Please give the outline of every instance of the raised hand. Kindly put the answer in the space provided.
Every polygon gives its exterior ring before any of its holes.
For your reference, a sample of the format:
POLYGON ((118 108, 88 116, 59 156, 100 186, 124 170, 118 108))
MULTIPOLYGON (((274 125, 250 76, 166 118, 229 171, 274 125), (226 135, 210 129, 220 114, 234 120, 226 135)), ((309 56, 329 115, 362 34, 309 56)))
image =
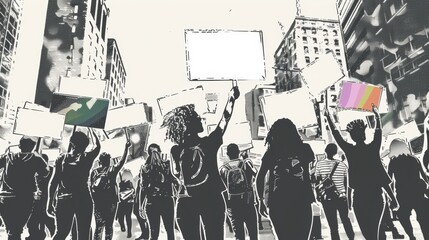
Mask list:
POLYGON ((240 92, 238 86, 234 86, 231 90, 229 94, 229 99, 233 100, 237 100, 239 98, 240 94, 240 92))

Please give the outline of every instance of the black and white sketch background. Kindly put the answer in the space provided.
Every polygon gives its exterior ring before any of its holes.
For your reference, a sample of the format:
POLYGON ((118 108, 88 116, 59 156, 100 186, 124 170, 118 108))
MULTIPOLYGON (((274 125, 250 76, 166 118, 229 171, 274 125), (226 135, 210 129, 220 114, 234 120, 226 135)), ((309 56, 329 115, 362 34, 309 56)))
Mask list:
MULTIPOLYGON (((267 130, 264 112, 311 113, 299 119, 312 120, 311 125, 316 126, 305 130, 306 135, 323 137, 326 142, 332 141, 326 133, 323 118, 308 111, 312 104, 290 101, 275 105, 261 107, 255 92, 261 91, 266 95, 273 95, 278 89, 279 81, 283 76, 292 77, 294 73, 281 71, 280 60, 274 57, 285 35, 287 40, 289 27, 295 18, 297 1, 301 15, 315 19, 340 20, 342 32, 338 33, 342 46, 332 41, 332 52, 339 48, 347 62, 348 70, 345 74, 355 79, 384 87, 383 106, 390 109, 383 113, 383 132, 388 143, 398 137, 410 143, 414 153, 421 155, 424 150, 422 138, 424 117, 428 112, 428 74, 429 19, 427 15, 428 3, 424 1, 389 1, 325 0, 321 1, 301 0, 253 2, 243 1, 207 1, 85 0, 76 1, 66 0, 1 0, 0 4, 7 6, 12 2, 22 8, 19 14, 20 24, 15 56, 11 53, 13 65, 11 72, 0 74, 7 84, 8 98, 0 98, 5 119, 0 131, 1 143, 0 150, 17 144, 20 136, 12 134, 12 127, 25 102, 36 103, 49 109, 52 92, 62 92, 59 81, 68 81, 70 91, 78 96, 80 86, 71 84, 67 77, 83 77, 96 81, 105 81, 103 97, 109 99, 111 108, 123 105, 128 97, 141 104, 138 111, 144 119, 140 122, 131 118, 126 127, 132 127, 133 159, 148 156, 141 150, 146 148, 148 143, 158 143, 165 152, 173 145, 165 139, 165 130, 159 128, 162 121, 161 104, 174 105, 175 101, 160 103, 159 99, 179 93, 185 89, 203 89, 201 93, 188 95, 189 99, 179 98, 189 104, 194 100, 203 113, 208 99, 211 110, 218 108, 215 112, 204 113, 206 131, 201 135, 206 135, 221 116, 227 93, 231 87, 231 81, 198 81, 202 74, 197 71, 197 82, 190 74, 192 67, 199 69, 203 66, 189 60, 200 59, 205 55, 192 55, 186 50, 201 51, 208 46, 186 48, 186 29, 237 30, 262 34, 263 56, 259 50, 251 53, 242 50, 243 58, 228 58, 228 66, 235 64, 242 69, 251 68, 253 75, 230 75, 223 78, 243 78, 238 83, 242 95, 236 104, 230 127, 233 133, 227 136, 228 141, 235 139, 240 146, 251 147, 250 154, 256 166, 260 166, 260 159, 265 150, 263 139, 266 135, 267 130), (108 77, 117 77, 118 71, 110 73, 107 44, 109 37, 115 39, 122 59, 124 79, 113 83, 108 77), (234 133, 247 128, 237 127, 244 123, 249 123, 251 139, 248 132, 244 134, 234 133), (90 21, 84 18, 84 14, 94 14, 94 19, 90 21), (254 62, 248 57, 264 57, 254 62), (86 13, 82 12, 84 5, 89 6, 86 13)), ((63 133, 63 145, 58 139, 59 131, 42 131, 34 134, 46 134, 50 137, 42 141, 47 153, 54 155, 59 147, 62 152, 66 151, 71 130, 69 126, 63 133)), ((350 119, 361 118, 371 124, 371 117, 364 113, 352 115, 342 112, 338 116, 342 130, 350 119)), ((329 227, 319 206, 313 206, 313 214, 322 215, 322 233, 324 238, 330 238, 329 227)), ((268 220, 264 219, 265 230, 260 231, 260 239, 274 239, 268 220)), ((213 44, 214 49, 207 49, 207 55, 226 54, 237 48, 226 51, 222 46, 213 44)), ((99 98, 101 87, 91 84, 92 88, 82 90, 82 96, 98 93, 90 97, 99 98)), ((215 78, 223 76, 216 70, 219 65, 209 61, 208 72, 215 78)), ((16 133, 30 132, 31 124, 24 121, 16 133)), ((315 45, 307 48, 290 50, 289 57, 294 58, 294 52, 314 51, 315 45)), ((137 162, 129 161, 126 166, 136 174, 140 167, 137 162)), ((114 136, 123 137, 123 133, 109 131, 104 135, 100 130, 99 137, 114 136)), ((121 239, 126 237, 116 228, 114 239, 121 239)), ((317 44, 322 55, 326 47, 323 40, 317 44)), ((416 221, 412 221, 418 236, 423 239, 416 221)), ((226 159, 223 147, 219 154, 220 162, 226 159)), ((116 158, 122 154, 120 150, 112 149, 116 158)), ((226 239, 233 239, 233 235, 226 229, 226 239)), ((387 143, 381 150, 385 156, 388 147, 387 143)), ((106 141, 106 145, 114 147, 114 141, 106 141)), ((7 53, 1 49, 1 62, 7 53)), ((360 228, 354 220, 354 228, 357 233, 360 228)), ((258 50, 258 45, 249 45, 251 49, 258 50)), ((0 231, 0 239, 6 236, 4 231, 0 231)), ((124 139, 118 140, 122 149, 124 139)), ((344 230, 340 229, 341 236, 345 236, 344 230)), ((139 229, 134 227, 136 237, 139 229)), ((1 35, 0 40, 9 39, 1 35)), ((41 112, 50 110, 40 108, 41 112)), ((61 116, 54 116, 61 121, 61 116)))

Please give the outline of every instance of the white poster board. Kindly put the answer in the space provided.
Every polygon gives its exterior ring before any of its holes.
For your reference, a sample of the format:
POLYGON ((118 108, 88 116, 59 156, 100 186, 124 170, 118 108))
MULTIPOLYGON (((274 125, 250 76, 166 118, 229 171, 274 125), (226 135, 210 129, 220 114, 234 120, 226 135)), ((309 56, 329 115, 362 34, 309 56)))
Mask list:
POLYGON ((51 137, 55 139, 61 139, 61 134, 63 130, 64 126, 65 116, 55 113, 45 112, 22 108, 18 108, 16 115, 15 124, 14 123, 13 133, 19 135, 23 135, 37 137, 51 137))
POLYGON ((348 123, 349 123, 352 121, 360 119, 364 121, 367 125, 368 124, 368 120, 367 117, 373 115, 373 113, 369 112, 353 110, 342 110, 337 112, 338 119, 339 123, 339 128, 342 130, 346 130, 347 128, 348 123))
POLYGON ((315 155, 320 155, 325 154, 325 149, 327 144, 326 144, 325 140, 313 140, 309 141, 303 141, 304 143, 309 144, 312 150, 315 155))
POLYGON ((384 137, 385 141, 384 140, 383 148, 384 150, 388 150, 392 141, 395 139, 401 139, 408 143, 412 140, 418 137, 422 134, 418 128, 418 127, 415 121, 414 120, 407 123, 396 129, 389 134, 384 137))
POLYGON ((223 137, 223 142, 222 153, 225 157, 226 155, 226 148, 228 144, 234 143, 238 145, 241 152, 242 151, 243 151, 253 148, 253 144, 252 140, 250 124, 249 122, 239 122, 241 123, 237 123, 233 124, 229 123, 223 137))
POLYGON ((122 137, 120 137, 112 139, 108 139, 102 142, 101 143, 101 151, 99 152, 105 152, 111 155, 112 158, 122 157, 123 154, 125 149, 125 145, 127 141, 126 137, 124 136, 122 137))
POLYGON ((264 80, 266 75, 265 62, 262 31, 245 31, 223 30, 185 30, 185 39, 186 53, 187 71, 188 79, 193 80, 264 80))
POLYGON ((310 94, 306 88, 302 87, 291 91, 265 96, 260 97, 260 102, 267 125, 268 130, 276 120, 283 118, 287 118, 291 120, 296 126, 299 129, 310 126, 314 126, 317 125, 317 120, 316 116, 313 102, 310 98, 310 94))
POLYGON ((135 104, 123 107, 113 108, 114 109, 109 109, 106 120, 105 130, 108 131, 116 129, 125 127, 134 126, 141 124, 147 123, 147 119, 144 104, 140 103, 141 104, 135 104))
POLYGON ((170 111, 178 107, 190 104, 195 104, 195 110, 200 116, 208 111, 207 107, 207 103, 205 99, 205 93, 202 87, 201 86, 191 89, 186 90, 159 98, 157 100, 162 117, 170 111))
POLYGON ((301 70, 301 75, 305 84, 309 88, 310 93, 313 97, 317 97, 321 93, 332 86, 338 81, 344 77, 344 74, 341 67, 335 58, 332 52, 320 55, 319 59, 315 61, 311 64, 301 70))
POLYGON ((30 102, 26 101, 28 102, 25 102, 24 107, 26 109, 36 110, 38 111, 49 112, 50 109, 45 107, 41 105, 30 102))
POLYGON ((59 85, 58 90, 59 93, 74 95, 80 96, 84 96, 96 98, 104 98, 104 92, 106 88, 106 80, 87 79, 78 77, 67 77, 61 76, 59 85))

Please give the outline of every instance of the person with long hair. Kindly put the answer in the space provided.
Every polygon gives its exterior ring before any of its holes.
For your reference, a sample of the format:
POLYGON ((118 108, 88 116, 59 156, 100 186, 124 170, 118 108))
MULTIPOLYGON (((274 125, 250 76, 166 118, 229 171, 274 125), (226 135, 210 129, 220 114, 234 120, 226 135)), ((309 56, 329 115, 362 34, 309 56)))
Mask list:
POLYGON ((48 191, 48 203, 47 210, 48 214, 56 217, 56 231, 53 240, 64 240, 70 232, 74 218, 76 219, 77 235, 79 240, 85 240, 90 238, 90 230, 93 212, 93 205, 88 182, 90 171, 94 161, 100 151, 101 147, 100 142, 96 134, 92 130, 90 131, 95 139, 95 148, 87 153, 85 151, 89 144, 89 139, 85 133, 78 131, 73 133, 70 139, 71 150, 67 153, 59 156, 56 162, 48 191), (56 192, 56 206, 54 206, 54 198, 56 192))
POLYGON ((111 166, 111 155, 103 151, 99 158, 99 167, 94 169, 90 174, 92 197, 94 205, 94 214, 96 222, 96 226, 94 236, 94 240, 102 240, 103 230, 105 231, 105 240, 111 240, 113 236, 113 224, 117 208, 119 198, 116 181, 117 175, 126 162, 129 148, 132 144, 128 141, 125 146, 124 152, 120 161, 111 166))
POLYGON ((223 142, 223 135, 233 112, 234 104, 239 95, 238 87, 233 87, 230 93, 222 118, 214 131, 209 134, 209 136, 201 138, 198 134, 204 131, 201 118, 195 110, 194 105, 187 105, 176 108, 166 114, 162 126, 167 128, 166 137, 176 144, 171 149, 171 155, 173 160, 179 168, 180 178, 183 183, 187 197, 182 197, 178 199, 177 208, 177 221, 183 236, 185 240, 190 240, 201 239, 201 235, 205 235, 207 240, 224 240, 225 203, 221 194, 225 189, 218 171, 217 154, 218 150, 223 142), (203 223, 204 234, 199 233, 203 223))
MULTIPOLYGON (((136 192, 133 202, 133 212, 137 220, 140 227, 141 232, 140 236, 136 238, 136 240, 140 240, 149 239, 150 235, 150 230, 146 212, 143 206, 144 202, 140 202, 140 193, 142 189, 141 188, 142 183, 141 182, 141 177, 142 169, 144 166, 143 164, 140 169, 140 172, 138 177, 137 175, 136 192)), ((142 160, 145 157, 141 157, 142 160)))
POLYGON ((127 238, 132 238, 132 220, 131 218, 133 210, 135 194, 135 191, 133 183, 133 177, 131 171, 125 168, 120 177, 119 187, 120 191, 120 202, 118 206, 117 213, 117 219, 120 225, 122 233, 123 232, 127 231, 127 238), (126 221, 126 227, 124 226, 126 221))
MULTIPOLYGON (((140 203, 145 202, 147 215, 150 227, 150 240, 157 240, 159 236, 160 224, 160 218, 162 217, 163 222, 167 235, 167 240, 174 240, 175 236, 174 223, 175 219, 174 215, 175 213, 173 197, 173 183, 178 180, 171 174, 169 161, 162 161, 160 145, 154 144, 149 144, 148 151, 149 157, 142 169, 140 182, 142 183, 139 199, 140 203)), ((141 205, 142 210, 139 212, 144 212, 144 204, 141 205)))
POLYGON ((262 159, 261 167, 257 176, 257 189, 260 202, 260 212, 265 218, 269 216, 273 225, 275 233, 278 239, 289 239, 304 240, 308 239, 311 233, 312 221, 313 220, 311 203, 315 201, 310 179, 309 165, 314 159, 314 154, 310 146, 303 142, 294 123, 290 119, 283 118, 276 121, 271 127, 266 138, 266 143, 268 147, 262 159), (264 195, 265 177, 268 171, 270 172, 268 201, 269 215, 264 200, 264 195))
POLYGON ((375 114, 376 122, 374 137, 371 143, 367 144, 365 131, 367 126, 360 118, 347 124, 347 131, 355 144, 351 144, 344 140, 342 136, 336 127, 328 110, 324 112, 333 136, 338 145, 345 154, 349 164, 349 185, 353 190, 353 206, 355 214, 363 236, 367 239, 386 239, 385 233, 380 227, 381 220, 383 215, 385 206, 383 194, 383 188, 391 200, 391 208, 398 208, 398 203, 389 185, 391 180, 382 164, 380 156, 380 150, 382 138, 380 115, 373 104, 373 113, 375 114))

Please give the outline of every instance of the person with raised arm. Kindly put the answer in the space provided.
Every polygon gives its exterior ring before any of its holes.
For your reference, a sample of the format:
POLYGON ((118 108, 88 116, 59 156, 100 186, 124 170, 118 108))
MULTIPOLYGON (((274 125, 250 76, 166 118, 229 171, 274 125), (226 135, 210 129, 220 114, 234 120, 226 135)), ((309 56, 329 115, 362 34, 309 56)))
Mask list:
POLYGON ((218 171, 217 154, 218 150, 223 142, 223 136, 226 130, 233 111, 235 102, 239 95, 238 87, 232 87, 228 100, 221 119, 215 130, 206 137, 201 138, 198 134, 204 131, 202 123, 202 119, 195 110, 194 105, 187 105, 178 107, 166 114, 162 126, 167 128, 166 137, 176 144, 171 149, 171 155, 174 162, 178 163, 180 177, 186 190, 187 197, 182 197, 178 199, 177 208, 177 221, 183 236, 185 240, 190 240, 201 239, 200 228, 202 223, 204 226, 205 236, 207 240, 224 240, 225 204, 222 193, 225 189, 218 171))
POLYGON ((70 139, 70 143, 71 147, 69 153, 60 155, 56 161, 48 192, 48 203, 47 210, 48 214, 56 217, 56 230, 53 240, 64 240, 70 232, 74 218, 76 219, 77 233, 78 240, 83 240, 90 239, 90 231, 93 212, 93 205, 88 182, 90 171, 94 161, 100 151, 101 147, 100 142, 96 134, 90 129, 90 133, 95 137, 95 148, 87 153, 85 151, 89 144, 89 139, 85 133, 78 131, 73 133, 70 139), (56 192, 56 206, 53 205, 55 194, 56 192))
POLYGON ((386 239, 385 233, 380 227, 381 220, 384 212, 384 199, 383 190, 386 192, 391 200, 391 208, 398 209, 398 203, 394 194, 389 185, 391 180, 382 164, 380 156, 380 150, 382 138, 381 123, 380 116, 376 107, 373 105, 373 112, 375 115, 376 123, 374 137, 370 144, 365 143, 366 137, 365 131, 367 126, 364 121, 359 119, 348 123, 347 130, 351 139, 356 143, 352 144, 345 141, 336 127, 328 110, 324 112, 333 136, 338 145, 345 154, 349 164, 349 185, 353 190, 353 206, 355 214, 363 236, 367 239, 386 239))
POLYGON ((102 240, 103 230, 105 231, 105 240, 111 240, 113 236, 113 224, 116 213, 119 198, 116 181, 119 172, 125 164, 128 155, 128 151, 131 144, 128 140, 127 142, 121 160, 111 166, 111 155, 105 152, 101 153, 99 159, 99 167, 92 170, 90 179, 91 183, 91 190, 94 207, 94 214, 96 222, 96 226, 94 236, 94 240, 102 240))

